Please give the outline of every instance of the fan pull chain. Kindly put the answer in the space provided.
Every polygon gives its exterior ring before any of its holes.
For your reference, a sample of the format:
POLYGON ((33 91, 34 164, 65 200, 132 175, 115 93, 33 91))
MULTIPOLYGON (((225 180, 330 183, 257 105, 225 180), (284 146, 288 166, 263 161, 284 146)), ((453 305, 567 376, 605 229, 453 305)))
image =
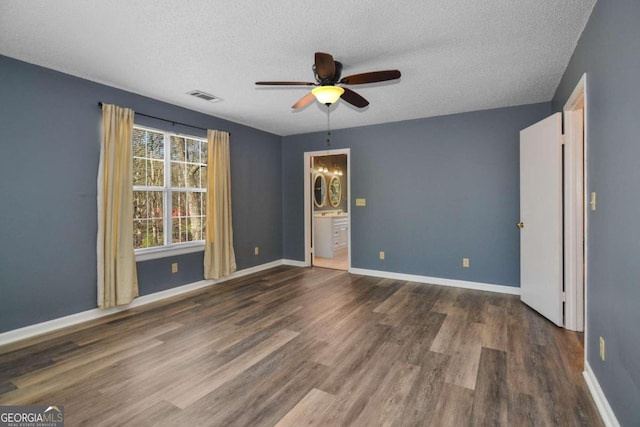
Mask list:
POLYGON ((330 127, 330 106, 331 105, 327 104, 327 140, 326 138, 327 147, 329 147, 331 146, 331 142, 330 140, 331 136, 330 127))

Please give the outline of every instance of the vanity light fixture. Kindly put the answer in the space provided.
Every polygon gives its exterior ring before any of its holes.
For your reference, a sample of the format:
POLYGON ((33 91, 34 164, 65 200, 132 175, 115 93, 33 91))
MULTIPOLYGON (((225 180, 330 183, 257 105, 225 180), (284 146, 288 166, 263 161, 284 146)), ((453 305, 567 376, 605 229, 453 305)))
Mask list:
POLYGON ((320 162, 318 163, 317 172, 320 173, 328 173, 329 171, 327 167, 323 164, 320 162))

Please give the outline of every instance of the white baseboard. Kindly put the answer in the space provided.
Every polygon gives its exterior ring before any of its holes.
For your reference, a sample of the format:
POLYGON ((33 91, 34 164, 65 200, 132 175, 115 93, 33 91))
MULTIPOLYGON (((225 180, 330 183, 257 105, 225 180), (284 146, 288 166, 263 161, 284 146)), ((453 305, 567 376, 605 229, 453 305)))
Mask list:
POLYGON ((110 315, 144 305, 169 298, 209 286, 262 271, 271 268, 283 265, 283 260, 277 260, 272 262, 252 267, 235 272, 229 276, 216 280, 204 280, 139 297, 133 300, 129 305, 103 310, 96 308, 40 323, 5 332, 0 334, 0 346, 26 339, 78 324, 110 315))
POLYGON ((294 260, 288 259, 283 259, 283 265, 299 267, 307 267, 306 263, 303 261, 294 260))
POLYGON ((588 362, 585 359, 585 369, 583 373, 585 380, 602 418, 604 424, 608 427, 620 427, 620 425, 603 391, 602 390, 596 377, 588 362))
POLYGON ((400 273, 356 268, 351 268, 348 272, 355 274, 400 280, 437 285, 461 288, 516 295, 520 295, 520 288, 501 285, 490 284, 450 279, 400 273))

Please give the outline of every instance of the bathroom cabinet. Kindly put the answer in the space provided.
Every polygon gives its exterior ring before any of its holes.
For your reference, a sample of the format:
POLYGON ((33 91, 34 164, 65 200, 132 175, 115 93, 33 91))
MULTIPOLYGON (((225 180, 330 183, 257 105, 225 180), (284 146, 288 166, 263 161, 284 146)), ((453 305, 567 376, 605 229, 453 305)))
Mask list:
POLYGON ((340 216, 318 216, 314 217, 314 252, 316 257, 332 258, 336 255, 347 250, 348 240, 348 215, 342 215, 340 216))

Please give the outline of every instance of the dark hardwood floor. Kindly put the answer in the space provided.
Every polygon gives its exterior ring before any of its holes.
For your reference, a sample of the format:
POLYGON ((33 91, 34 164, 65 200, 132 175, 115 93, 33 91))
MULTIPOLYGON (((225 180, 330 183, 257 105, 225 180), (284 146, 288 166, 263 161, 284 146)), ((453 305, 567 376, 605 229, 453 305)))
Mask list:
POLYGON ((21 404, 64 405, 66 426, 164 425, 203 426, 340 426, 404 425, 409 426, 602 426, 601 420, 582 378, 582 344, 580 335, 556 327, 522 304, 515 296, 359 276, 329 269, 280 267, 267 272, 219 284, 185 296, 120 313, 87 327, 0 348, 0 405, 21 404))

